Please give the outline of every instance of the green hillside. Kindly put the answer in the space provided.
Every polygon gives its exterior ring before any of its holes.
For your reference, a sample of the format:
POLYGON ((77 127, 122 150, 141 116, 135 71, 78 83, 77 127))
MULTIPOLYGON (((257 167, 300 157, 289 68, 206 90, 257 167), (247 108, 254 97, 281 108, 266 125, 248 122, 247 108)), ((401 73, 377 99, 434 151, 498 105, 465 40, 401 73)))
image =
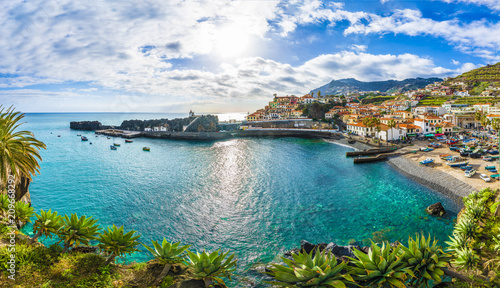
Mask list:
POLYGON ((464 81, 469 83, 474 82, 493 82, 500 81, 500 62, 495 64, 486 66, 469 71, 462 74, 456 77, 450 79, 445 82, 451 83, 455 81, 464 81))

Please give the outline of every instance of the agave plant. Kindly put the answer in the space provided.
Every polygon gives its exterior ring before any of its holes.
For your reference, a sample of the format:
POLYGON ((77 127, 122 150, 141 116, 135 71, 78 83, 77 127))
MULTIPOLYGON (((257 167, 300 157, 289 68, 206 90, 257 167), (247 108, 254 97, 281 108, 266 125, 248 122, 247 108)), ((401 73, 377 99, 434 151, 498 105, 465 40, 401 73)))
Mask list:
POLYGON ((210 253, 210 254, 204 251, 202 253, 187 251, 190 266, 191 266, 194 272, 193 274, 196 279, 200 279, 204 281, 207 288, 213 285, 214 281, 224 286, 225 286, 224 281, 220 278, 221 276, 229 278, 231 281, 231 273, 235 271, 236 267, 236 260, 232 260, 236 257, 234 253, 228 256, 229 251, 225 253, 220 251, 220 249, 210 253))
POLYGON ((467 238, 474 238, 477 233, 477 224, 472 217, 463 217, 457 225, 456 223, 455 230, 456 232, 462 234, 467 238))
POLYGON ((152 241, 153 246, 152 248, 142 244, 156 259, 165 264, 164 268, 158 277, 155 282, 155 286, 158 286, 166 275, 167 275, 172 265, 176 263, 180 263, 184 261, 186 256, 184 253, 191 245, 180 246, 180 242, 173 243, 173 244, 169 242, 164 238, 161 245, 156 241, 152 241))
POLYGON ((464 249, 459 249, 454 252, 456 252, 456 256, 454 260, 453 259, 452 264, 458 266, 458 270, 464 270, 462 269, 469 270, 475 268, 479 261, 479 258, 474 252, 471 248, 462 248, 464 249))
POLYGON ((493 246, 493 250, 498 253, 500 252, 500 234, 499 234, 494 237, 493 238, 494 245, 493 246))
POLYGON ((0 212, 2 217, 5 217, 6 214, 9 209, 10 199, 7 194, 0 194, 0 212))
POLYGON ((454 231, 453 236, 450 236, 450 241, 445 241, 445 242, 448 246, 447 251, 454 251, 458 249, 462 249, 467 247, 470 242, 470 239, 463 234, 458 232, 454 231))
POLYGON ((22 201, 17 201, 14 206, 15 214, 15 220, 18 228, 21 228, 24 223, 31 222, 30 218, 33 216, 34 212, 34 208, 22 201))
POLYGON ((408 266, 408 265, 399 254, 400 246, 393 248, 385 241, 381 247, 372 242, 371 248, 368 254, 366 254, 353 248, 353 252, 358 259, 350 258, 351 262, 357 267, 352 268, 351 274, 354 276, 354 280, 358 281, 363 285, 367 287, 383 287, 387 286, 404 288, 408 275, 414 276, 412 271, 408 266))
POLYGON ((430 236, 426 239, 424 235, 421 236, 417 235, 414 241, 410 236, 408 243, 408 247, 401 246, 401 252, 400 256, 405 260, 415 276, 409 280, 409 284, 415 287, 428 287, 431 282, 437 283, 441 282, 444 272, 441 268, 445 268, 450 258, 448 254, 444 253, 441 246, 437 246, 437 241, 434 239, 431 246, 430 240, 431 242, 430 236))
POLYGON ((41 210, 39 214, 35 214, 37 219, 34 221, 33 230, 34 235, 29 242, 29 245, 36 241, 38 237, 43 235, 47 237, 52 238, 52 234, 56 234, 58 230, 62 227, 62 217, 56 212, 52 212, 50 208, 48 211, 41 210))
POLYGON ((477 222, 477 221, 481 219, 486 211, 484 204, 473 203, 468 207, 466 211, 466 215, 467 215, 475 221, 477 222))
POLYGON ((123 226, 118 228, 114 225, 110 228, 105 229, 100 235, 98 239, 100 243, 98 245, 99 249, 109 256, 104 265, 108 265, 109 263, 113 262, 116 256, 120 256, 124 254, 129 254, 139 250, 134 248, 141 243, 134 241, 141 237, 138 235, 134 235, 137 231, 130 231, 124 234, 124 230, 123 226))
POLYGON ((88 245, 90 240, 94 240, 97 239, 96 236, 100 229, 99 225, 97 224, 98 220, 91 217, 88 218, 84 215, 78 218, 77 214, 73 213, 69 218, 66 214, 64 218, 63 226, 57 233, 64 245, 62 252, 63 253, 67 252, 70 247, 77 247, 81 244, 88 245))
POLYGON ((354 284, 354 281, 348 273, 340 273, 346 268, 347 263, 343 262, 337 265, 337 260, 329 251, 328 254, 317 251, 312 258, 312 251, 309 253, 292 254, 293 260, 281 257, 287 266, 274 264, 274 268, 270 268, 271 272, 268 274, 276 280, 267 283, 287 287, 325 287, 323 288, 333 287, 338 288, 347 286, 344 284, 354 284))

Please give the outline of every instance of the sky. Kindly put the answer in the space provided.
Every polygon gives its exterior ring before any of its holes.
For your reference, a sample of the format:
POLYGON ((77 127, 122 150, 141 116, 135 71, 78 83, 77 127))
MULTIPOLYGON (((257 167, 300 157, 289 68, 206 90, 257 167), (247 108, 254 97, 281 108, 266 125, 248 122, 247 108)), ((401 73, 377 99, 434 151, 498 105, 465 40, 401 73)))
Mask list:
POLYGON ((261 0, 155 1, 68 1, 60 0, 18 1, 0 1, 0 105, 13 106, 24 112, 186 112, 192 109, 199 113, 252 112, 269 102, 275 93, 279 95, 302 95, 333 80, 353 78, 363 81, 454 76, 481 66, 500 62, 500 0, 419 0, 415 1, 367 0, 338 2, 313 0, 270 1, 261 0))

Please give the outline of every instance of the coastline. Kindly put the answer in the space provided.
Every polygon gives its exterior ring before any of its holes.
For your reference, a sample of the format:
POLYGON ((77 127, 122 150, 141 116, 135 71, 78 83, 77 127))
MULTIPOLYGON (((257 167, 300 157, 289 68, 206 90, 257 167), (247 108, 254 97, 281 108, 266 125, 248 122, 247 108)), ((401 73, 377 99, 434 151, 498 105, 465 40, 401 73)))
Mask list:
MULTIPOLYGON (((466 196, 476 189, 476 188, 461 180, 454 177, 448 173, 429 167, 419 165, 418 161, 415 161, 403 155, 389 158, 386 162, 387 164, 406 177, 422 185, 427 187, 436 192, 444 195, 453 201, 460 209, 464 207, 461 198, 466 196)), ((341 139, 339 140, 328 140, 328 142, 343 146, 352 148, 356 150, 361 150, 373 148, 372 146, 357 141, 353 144, 349 144, 346 139, 341 139)))

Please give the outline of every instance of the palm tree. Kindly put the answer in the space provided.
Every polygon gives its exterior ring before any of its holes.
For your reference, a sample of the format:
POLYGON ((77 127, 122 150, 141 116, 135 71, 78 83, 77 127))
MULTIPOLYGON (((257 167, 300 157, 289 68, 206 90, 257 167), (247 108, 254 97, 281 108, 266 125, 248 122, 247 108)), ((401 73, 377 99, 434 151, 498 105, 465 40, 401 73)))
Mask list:
POLYGON ((110 228, 108 227, 104 232, 99 235, 99 242, 98 246, 105 254, 109 255, 107 260, 104 265, 105 266, 114 261, 115 256, 120 256, 124 254, 129 254, 139 250, 134 247, 140 244, 140 243, 134 240, 140 239, 140 235, 133 235, 138 231, 130 231, 124 234, 124 230, 123 225, 119 228, 114 225, 110 228))
MULTIPOLYGON (((393 137, 392 132, 392 128, 396 127, 396 123, 394 119, 392 119, 388 121, 387 125, 388 127, 391 131, 391 141, 394 139, 392 139, 393 137)), ((386 133, 386 137, 387 139, 387 135, 386 133)))
POLYGON ((62 253, 67 252, 70 247, 77 247, 81 244, 88 245, 90 240, 94 240, 98 238, 96 236, 100 229, 99 225, 97 224, 98 220, 91 217, 82 216, 78 218, 77 214, 73 213, 70 218, 65 214, 63 225, 58 231, 57 233, 61 240, 59 242, 64 241, 64 247, 62 253))
POLYGON ((481 122, 481 118, 482 119, 484 115, 483 115, 482 111, 478 111, 476 112, 474 117, 477 122, 481 122))
POLYGON ((62 227, 62 222, 63 218, 56 212, 52 212, 50 208, 48 211, 41 210, 39 214, 35 214, 36 218, 37 218, 34 223, 33 228, 33 232, 36 233, 32 239, 30 240, 28 244, 31 244, 36 241, 38 237, 43 235, 47 237, 52 238, 52 234, 56 234, 58 230, 62 227))
POLYGON ((184 253, 191 245, 187 245, 179 247, 180 242, 174 243, 173 244, 169 242, 164 238, 161 245, 156 241, 152 241, 153 246, 152 248, 142 244, 155 258, 165 265, 162 271, 156 280, 154 286, 158 286, 166 275, 167 275, 172 265, 176 263, 180 263, 184 261, 186 257, 184 253))
POLYGON ((29 184, 33 176, 39 172, 40 167, 38 162, 41 158, 38 150, 47 148, 44 143, 34 138, 33 134, 28 131, 16 131, 19 126, 23 124, 21 121, 25 116, 19 112, 14 112, 14 108, 11 107, 5 110, 0 104, 0 183, 7 183, 8 176, 13 175, 19 185, 16 185, 15 199, 19 200, 27 193, 29 184))

